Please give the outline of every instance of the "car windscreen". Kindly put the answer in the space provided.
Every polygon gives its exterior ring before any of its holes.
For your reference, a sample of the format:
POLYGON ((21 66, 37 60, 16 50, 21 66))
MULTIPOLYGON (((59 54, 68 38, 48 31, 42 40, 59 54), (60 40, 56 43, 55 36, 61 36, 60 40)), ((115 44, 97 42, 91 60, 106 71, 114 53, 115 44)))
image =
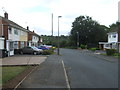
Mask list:
POLYGON ((32 49, 37 50, 39 49, 36 47, 31 47, 32 49))

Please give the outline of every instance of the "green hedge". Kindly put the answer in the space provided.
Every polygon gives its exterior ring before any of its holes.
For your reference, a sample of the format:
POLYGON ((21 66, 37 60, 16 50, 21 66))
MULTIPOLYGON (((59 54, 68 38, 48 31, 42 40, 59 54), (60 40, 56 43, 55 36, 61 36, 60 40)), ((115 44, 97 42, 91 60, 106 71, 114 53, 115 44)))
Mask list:
POLYGON ((85 45, 81 44, 80 47, 82 49, 86 49, 88 47, 85 45))
POLYGON ((48 55, 53 54, 54 51, 52 50, 44 50, 42 54, 43 55, 48 55))
POLYGON ((97 48, 90 48, 89 50, 93 51, 97 50, 97 48))
POLYGON ((106 54, 109 56, 114 55, 116 51, 115 49, 106 49, 106 54))

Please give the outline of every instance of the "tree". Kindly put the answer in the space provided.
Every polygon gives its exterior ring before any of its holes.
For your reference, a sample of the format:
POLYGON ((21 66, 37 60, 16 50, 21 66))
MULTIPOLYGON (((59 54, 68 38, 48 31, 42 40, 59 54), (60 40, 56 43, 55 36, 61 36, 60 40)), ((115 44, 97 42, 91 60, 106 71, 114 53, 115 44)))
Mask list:
POLYGON ((91 17, 87 16, 80 16, 76 18, 75 19, 73 23, 72 22, 72 27, 70 35, 70 38, 72 42, 71 44, 74 45, 78 44, 77 43, 78 38, 79 40, 79 45, 82 44, 84 45, 93 44, 97 46, 98 42, 101 41, 105 41, 107 40, 107 36, 106 32, 107 33, 106 31, 107 27, 103 25, 100 25, 97 21, 93 20, 92 19, 91 17))
POLYGON ((117 23, 114 23, 110 25, 109 26, 108 32, 110 32, 120 30, 120 22, 115 22, 117 23))

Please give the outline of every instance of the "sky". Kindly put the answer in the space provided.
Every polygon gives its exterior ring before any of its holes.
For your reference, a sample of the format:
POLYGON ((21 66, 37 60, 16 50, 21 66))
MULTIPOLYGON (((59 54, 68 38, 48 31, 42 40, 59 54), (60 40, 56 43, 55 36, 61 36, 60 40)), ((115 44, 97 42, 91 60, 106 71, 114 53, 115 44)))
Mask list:
POLYGON ((59 18, 59 25, 60 35, 69 35, 70 32, 72 28, 72 22, 74 22, 75 18, 80 16, 83 15, 92 17, 92 19, 97 21, 98 22, 102 25, 104 25, 108 26, 117 21, 118 21, 118 4, 119 0, 0 0, 0 16, 4 16, 4 14, 5 10, 8 14, 9 15, 8 18, 21 26, 25 28, 28 26, 30 27, 28 28, 32 31, 34 30, 37 34, 42 35, 50 35, 52 34, 51 29, 52 31, 52 12, 53 14, 53 35, 56 36, 58 32, 58 16, 62 16, 63 17, 59 18))

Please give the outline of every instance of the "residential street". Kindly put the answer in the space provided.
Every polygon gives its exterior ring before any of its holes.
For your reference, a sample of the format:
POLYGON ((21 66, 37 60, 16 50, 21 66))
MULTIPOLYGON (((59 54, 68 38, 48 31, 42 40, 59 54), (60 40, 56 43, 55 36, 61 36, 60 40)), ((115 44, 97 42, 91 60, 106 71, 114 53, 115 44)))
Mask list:
POLYGON ((71 88, 117 88, 118 86, 118 66, 116 61, 114 62, 110 62, 103 59, 102 58, 104 57, 99 56, 99 58, 94 56, 93 53, 86 51, 75 50, 65 49, 61 49, 61 53, 62 61, 63 59, 66 67, 66 71, 67 70, 70 83, 71 88))
POLYGON ((103 57, 102 56, 96 57, 93 52, 85 51, 81 50, 67 49, 60 49, 60 56, 54 55, 49 56, 46 61, 39 65, 41 66, 25 79, 19 87, 20 88, 67 88, 67 84, 69 83, 65 82, 68 80, 71 88, 117 88, 118 86, 118 67, 116 59, 114 62, 112 61, 105 60, 105 59, 106 58, 102 59, 103 57), (62 59, 64 62, 67 73, 68 78, 67 78, 66 78, 64 69, 62 63, 62 59))

